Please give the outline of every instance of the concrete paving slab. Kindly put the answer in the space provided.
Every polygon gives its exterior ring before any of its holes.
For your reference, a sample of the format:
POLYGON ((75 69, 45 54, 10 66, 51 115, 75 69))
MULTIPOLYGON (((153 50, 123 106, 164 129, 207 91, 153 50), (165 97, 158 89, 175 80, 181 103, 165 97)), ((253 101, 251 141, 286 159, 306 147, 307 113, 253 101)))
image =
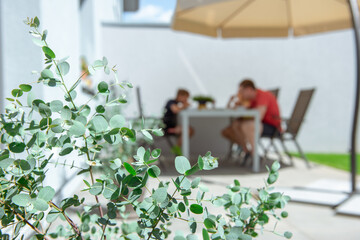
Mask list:
POLYGON ((336 213, 341 214, 360 217, 360 196, 359 194, 351 196, 347 201, 342 204, 337 208, 336 209, 336 213))

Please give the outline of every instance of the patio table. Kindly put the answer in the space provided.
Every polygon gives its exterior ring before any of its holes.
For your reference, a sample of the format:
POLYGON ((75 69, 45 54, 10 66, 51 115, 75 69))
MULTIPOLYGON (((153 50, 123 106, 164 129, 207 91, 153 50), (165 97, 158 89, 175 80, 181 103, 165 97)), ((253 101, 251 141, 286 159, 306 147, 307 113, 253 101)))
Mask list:
POLYGON ((255 136, 254 141, 255 141, 254 150, 253 163, 252 170, 255 172, 259 172, 260 165, 258 151, 258 145, 260 134, 260 118, 259 111, 254 109, 238 108, 233 110, 231 109, 206 109, 202 110, 194 109, 187 109, 180 112, 180 116, 182 121, 182 152, 185 157, 189 158, 190 156, 189 132, 190 118, 198 117, 202 118, 213 117, 254 117, 255 121, 255 133, 254 131, 255 136))

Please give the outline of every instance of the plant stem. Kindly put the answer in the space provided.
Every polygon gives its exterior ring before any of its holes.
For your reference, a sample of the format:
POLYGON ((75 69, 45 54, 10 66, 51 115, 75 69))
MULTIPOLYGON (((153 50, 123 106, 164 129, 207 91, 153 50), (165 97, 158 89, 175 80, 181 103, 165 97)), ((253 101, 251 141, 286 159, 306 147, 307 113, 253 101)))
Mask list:
MULTIPOLYGON (((15 211, 10 205, 4 204, 6 203, 0 200, 0 203, 4 205, 7 205, 13 212, 17 216, 23 221, 31 228, 36 232, 39 234, 43 235, 45 234, 40 231, 40 230, 33 225, 26 219, 20 214, 15 211)), ((44 236, 44 239, 46 240, 48 239, 44 236)))
POLYGON ((82 240, 81 232, 73 221, 66 215, 64 210, 60 208, 55 204, 51 201, 48 203, 57 210, 60 211, 65 218, 66 220, 72 228, 77 235, 81 237, 82 240))
MULTIPOLYGON (((99 209, 100 216, 102 219, 104 215, 103 212, 101 205, 99 201, 98 196, 95 195, 95 199, 97 203, 98 204, 99 204, 98 210, 99 209)), ((93 184, 95 183, 92 170, 92 166, 90 166, 89 169, 90 174, 91 178, 92 185, 93 184)), ((106 226, 101 227, 103 228, 103 232, 105 232, 105 230, 106 226)), ((106 240, 106 236, 104 236, 104 240, 106 240)))
POLYGON ((103 232, 101 237, 100 240, 104 239, 102 238, 106 239, 105 232, 106 226, 107 228, 107 224, 103 226, 103 232))

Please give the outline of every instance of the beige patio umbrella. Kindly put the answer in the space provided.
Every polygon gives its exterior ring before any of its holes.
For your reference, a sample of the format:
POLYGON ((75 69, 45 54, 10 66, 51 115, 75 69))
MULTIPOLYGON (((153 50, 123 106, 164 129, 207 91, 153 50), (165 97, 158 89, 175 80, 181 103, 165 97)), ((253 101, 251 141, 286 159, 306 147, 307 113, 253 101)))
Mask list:
MULTIPOLYGON (((231 38, 246 37, 285 37, 289 35, 299 36, 303 35, 350 28, 354 28, 357 62, 357 66, 360 62, 360 40, 359 31, 360 27, 359 14, 359 6, 360 0, 177 0, 176 10, 173 18, 172 27, 174 30, 190 32, 215 37, 231 38)), ((351 137, 351 172, 352 192, 356 192, 356 139, 360 93, 360 68, 357 67, 357 76, 354 113, 351 137)))
POLYGON ((174 30, 185 31, 215 37, 220 36, 224 38, 243 37, 281 37, 288 36, 292 31, 294 36, 344 29, 352 27, 352 21, 348 1, 346 0, 178 0, 172 27, 174 30))

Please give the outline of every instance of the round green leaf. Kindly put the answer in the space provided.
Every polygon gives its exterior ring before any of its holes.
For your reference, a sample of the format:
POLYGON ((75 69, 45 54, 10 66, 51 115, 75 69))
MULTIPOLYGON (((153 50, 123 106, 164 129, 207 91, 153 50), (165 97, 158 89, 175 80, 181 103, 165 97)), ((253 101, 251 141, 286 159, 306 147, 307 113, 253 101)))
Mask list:
POLYGON ((9 144, 9 150, 12 152, 16 153, 20 153, 24 151, 26 146, 23 142, 13 142, 9 144))
POLYGON ((204 228, 203 227, 202 232, 203 240, 210 240, 209 234, 207 230, 204 228))
POLYGON ((91 121, 92 128, 97 132, 102 132, 106 131, 108 127, 108 123, 104 117, 100 116, 95 116, 91 121))
POLYGON ((241 208, 240 211, 240 218, 241 220, 245 220, 249 218, 251 214, 250 210, 247 208, 241 208))
POLYGON ((47 118, 51 116, 52 114, 50 107, 45 104, 41 103, 39 105, 39 112, 42 117, 47 118))
POLYGON ((76 121, 73 121, 73 125, 70 127, 69 132, 72 135, 77 136, 81 136, 85 134, 86 129, 84 125, 80 122, 76 121))
POLYGON ((188 223, 190 228, 191 232, 194 233, 196 232, 197 224, 194 218, 190 218, 188 223))
POLYGON ((49 47, 45 46, 43 47, 42 48, 42 49, 46 57, 50 59, 54 59, 56 57, 55 54, 49 47))
POLYGON ((161 149, 154 149, 151 154, 153 158, 156 158, 160 157, 161 153, 161 149))
POLYGON ((178 205, 178 207, 179 211, 184 212, 185 212, 186 208, 184 203, 182 202, 181 201, 178 205))
POLYGON ((152 165, 148 170, 148 172, 149 176, 155 178, 159 176, 161 172, 160 168, 158 166, 154 165, 152 165))
POLYGON ((278 178, 279 174, 278 172, 274 172, 270 173, 268 178, 267 181, 268 184, 272 184, 276 182, 278 178))
POLYGON ((105 111, 105 109, 103 105, 98 105, 96 108, 96 112, 99 113, 104 113, 105 111))
POLYGON ((164 134, 165 133, 161 130, 163 129, 153 129, 152 132, 155 136, 163 136, 164 134))
POLYGON ((108 84, 105 82, 103 81, 99 83, 98 86, 98 90, 100 93, 104 93, 108 91, 108 84))
POLYGON ((86 125, 87 121, 87 118, 83 116, 77 116, 75 120, 83 124, 84 125, 86 125))
POLYGON ((58 64, 56 69, 56 73, 59 75, 65 76, 69 71, 70 67, 69 63, 65 61, 66 62, 62 62, 58 64))
POLYGON ((272 164, 271 168, 271 171, 275 172, 279 170, 280 168, 280 163, 277 161, 276 161, 272 164))
POLYGON ((63 105, 62 101, 58 100, 53 100, 55 101, 50 102, 50 107, 51 111, 55 112, 59 112, 63 107, 63 105))
POLYGON ((37 38, 33 38, 32 40, 34 44, 40 47, 42 47, 46 45, 45 41, 42 40, 37 38))
POLYGON ((61 118, 64 120, 71 120, 72 114, 71 110, 66 106, 61 110, 61 118))
POLYGON ((103 184, 102 184, 98 182, 97 182, 93 184, 89 191, 90 193, 90 194, 94 195, 98 195, 102 192, 103 188, 103 184))
POLYGON ((70 95, 66 94, 65 93, 64 97, 67 102, 71 102, 71 100, 74 100, 76 98, 77 94, 78 93, 74 90, 73 89, 70 93, 70 95))
POLYGON ((290 232, 286 231, 284 234, 284 237, 288 239, 292 238, 292 235, 294 235, 290 232))
POLYGON ((116 199, 118 198, 120 193, 119 188, 119 187, 114 184, 109 184, 104 187, 103 196, 107 199, 111 200, 116 199))
POLYGON ((191 167, 189 160, 183 156, 179 156, 175 158, 175 167, 178 173, 183 174, 188 170, 192 168, 191 167))
POLYGON ((189 190, 191 186, 191 183, 188 178, 184 177, 185 176, 181 176, 179 177, 180 181, 180 187, 185 190, 189 190))
POLYGON ((12 92, 11 92, 14 97, 21 97, 23 95, 23 91, 20 89, 13 89, 12 92))
POLYGON ((122 130, 120 131, 122 135, 128 138, 132 141, 135 142, 136 140, 136 138, 135 131, 131 129, 124 127, 120 129, 122 130))
POLYGON ((33 203, 34 208, 38 210, 39 211, 46 211, 48 208, 48 203, 42 199, 37 198, 33 203))
POLYGON ((110 119, 109 124, 111 128, 122 128, 124 126, 125 122, 125 118, 121 115, 115 115, 110 119))
POLYGON ((39 27, 40 23, 40 21, 36 15, 33 20, 33 24, 30 26, 35 27, 37 27, 35 28, 39 27))
POLYGON ((63 132, 63 129, 61 125, 62 125, 62 120, 58 118, 58 119, 53 120, 52 124, 51 125, 51 131, 55 133, 59 133, 63 132))
POLYGON ((215 222, 211 219, 210 218, 207 218, 204 220, 204 224, 206 228, 210 229, 211 228, 215 228, 216 226, 215 222))
POLYGON ((55 210, 51 210, 46 217, 46 221, 49 223, 51 223, 55 221, 61 214, 61 213, 55 210))
POLYGON ((281 217, 286 218, 288 217, 288 212, 284 211, 282 212, 281 213, 281 217))
POLYGON ((209 192, 209 189, 206 185, 200 184, 199 187, 200 190, 204 192, 209 192))
POLYGON ((155 201, 156 199, 156 202, 161 203, 165 201, 167 197, 167 188, 163 187, 156 189, 154 193, 153 192, 152 197, 155 201))
POLYGON ((44 79, 50 79, 54 78, 53 72, 52 71, 48 69, 44 69, 41 73, 41 77, 44 79))
POLYGON ((31 107, 33 102, 34 101, 36 96, 34 92, 29 92, 27 96, 27 105, 31 107))
POLYGON ((12 158, 7 158, 0 161, 0 168, 6 169, 16 160, 12 158))
POLYGON ((49 186, 45 186, 47 187, 43 187, 39 192, 37 198, 41 199, 47 202, 50 201, 51 201, 55 194, 55 190, 51 187, 49 186))
POLYGON ((28 205, 29 204, 31 199, 29 195, 27 194, 18 194, 12 197, 12 202, 17 205, 20 206, 24 207, 28 205))
POLYGON ((174 240, 186 240, 186 238, 182 236, 176 236, 175 235, 174 240))
POLYGON ((136 172, 132 165, 126 162, 123 163, 123 164, 125 168, 131 175, 136 176, 136 172))
POLYGON ((195 235, 191 235, 193 234, 189 235, 186 236, 186 240, 198 240, 198 237, 195 235))
POLYGON ((197 188, 201 180, 201 178, 199 177, 195 178, 191 183, 191 188, 197 188))
MULTIPOLYGON (((131 178, 128 183, 128 186, 132 188, 137 188, 141 186, 142 185, 142 181, 141 177, 129 175, 131 176, 131 178)), ((127 195, 124 193, 123 193, 123 194, 127 195)))
POLYGON ((67 155, 67 154, 71 153, 73 149, 73 145, 69 143, 65 143, 63 147, 59 154, 61 156, 67 155))
POLYGON ((141 132, 147 139, 152 140, 153 140, 153 137, 152 136, 148 131, 143 129, 142 131, 141 129, 141 132))
POLYGON ((18 87, 24 92, 28 92, 31 91, 32 87, 31 85, 26 84, 22 84, 18 87))
POLYGON ((201 205, 197 204, 191 204, 190 207, 190 211, 195 214, 202 214, 203 212, 203 207, 201 205))

